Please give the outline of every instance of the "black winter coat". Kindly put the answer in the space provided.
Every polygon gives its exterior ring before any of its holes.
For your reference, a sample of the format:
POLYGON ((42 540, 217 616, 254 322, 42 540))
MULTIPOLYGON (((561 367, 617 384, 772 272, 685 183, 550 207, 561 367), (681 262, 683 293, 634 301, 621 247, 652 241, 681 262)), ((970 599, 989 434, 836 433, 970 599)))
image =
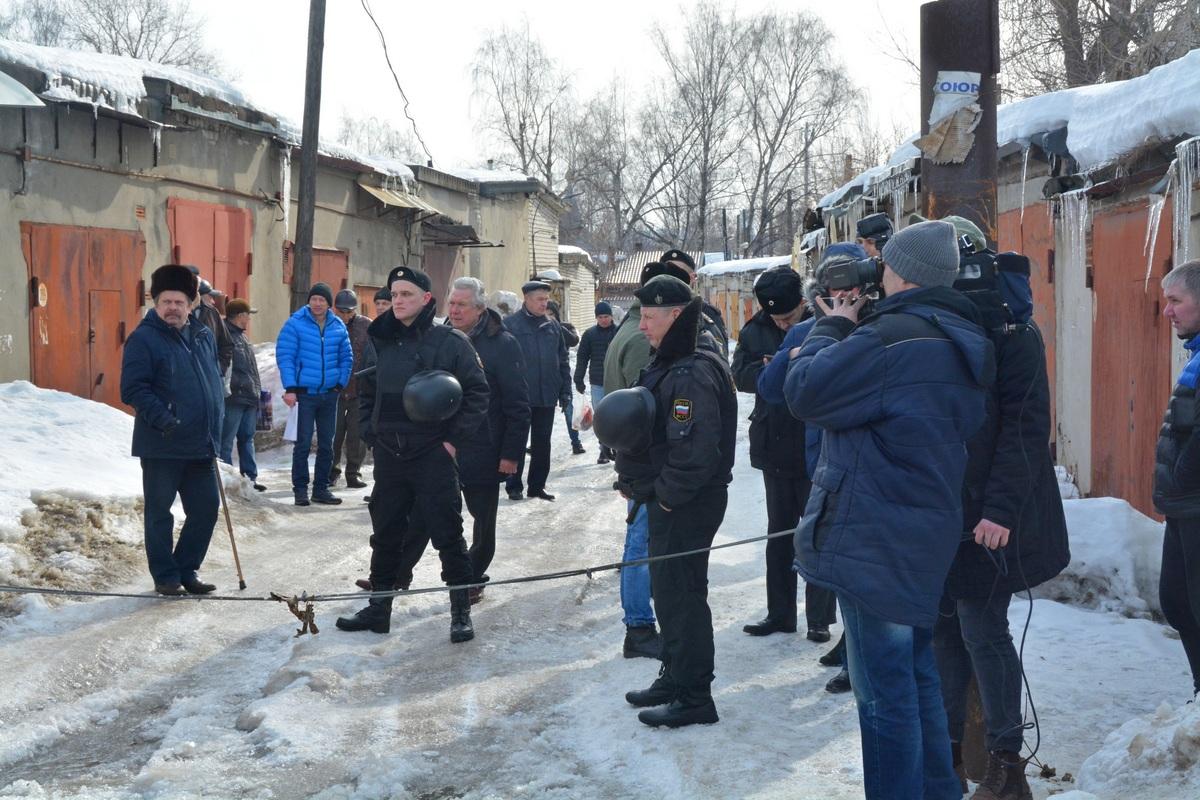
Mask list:
POLYGON ((668 331, 637 384, 650 389, 656 400, 656 414, 649 447, 644 453, 617 454, 618 480, 624 491, 636 500, 647 502, 655 500, 667 508, 676 509, 693 500, 708 487, 725 486, 731 482, 736 440, 737 414, 736 394, 728 366, 719 356, 697 348, 698 329, 701 322, 701 303, 697 297, 686 308, 668 331))
POLYGON ((234 345, 220 313, 216 308, 201 302, 192 313, 194 318, 210 330, 214 337, 216 352, 216 358, 221 376, 227 374, 232 362, 234 345))
POLYGON ((468 336, 482 363, 489 389, 489 400, 487 417, 476 432, 464 441, 457 453, 461 482, 464 486, 493 484, 507 477, 498 472, 500 459, 519 461, 524 452, 531 417, 522 352, 518 343, 504 326, 499 313, 489 308, 468 336))
MULTIPOLYGON (((738 391, 755 394, 755 405, 750 417, 749 450, 752 467, 774 475, 798 478, 806 477, 805 456, 806 448, 804 423, 792 416, 785 403, 770 404, 757 391, 758 377, 764 367, 763 357, 775 356, 786 334, 773 321, 765 311, 760 310, 741 330, 732 363, 732 374, 738 391)), ((786 358, 786 354, 780 354, 779 358, 786 358)))
POLYGON ((141 458, 203 460, 215 457, 221 435, 224 406, 223 381, 218 373, 215 343, 210 330, 190 315, 182 333, 167 325, 152 308, 126 340, 122 359, 121 400, 136 409, 131 455, 141 458))
POLYGON ((1184 346, 1191 355, 1172 393, 1156 445, 1153 501, 1156 509, 1167 517, 1188 519, 1200 517, 1200 421, 1196 398, 1197 376, 1200 372, 1200 334, 1192 337, 1184 346))
POLYGON ((1050 452, 1050 398, 1043 340, 1034 322, 1002 328, 1003 320, 984 319, 996 354, 996 381, 987 396, 986 419, 979 431, 967 442, 968 458, 962 495, 964 538, 985 518, 1010 529, 1010 541, 1004 550, 991 552, 971 539, 962 541, 947 579, 947 594, 956 599, 987 597, 997 590, 1016 594, 1050 579, 1066 567, 1070 559, 1066 522, 1050 452), (1007 569, 1007 576, 996 565, 1007 569))
POLYGON ((524 307, 503 319, 505 326, 518 342, 523 352, 531 407, 553 407, 557 404, 567 405, 571 398, 571 376, 566 342, 561 324, 550 315, 534 317, 524 307))
POLYGON ((728 361, 728 345, 729 337, 723 318, 719 310, 707 302, 703 302, 702 307, 701 330, 711 335, 717 347, 717 352, 728 361))
POLYGON ((371 323, 368 329, 370 339, 365 350, 363 372, 359 377, 359 404, 361 437, 370 445, 386 447, 400 458, 417 458, 446 441, 460 449, 486 420, 489 398, 488 384, 478 356, 466 335, 448 326, 433 326, 436 301, 432 299, 409 327, 399 322, 390 309, 371 323), (463 396, 459 410, 449 419, 439 424, 410 421, 403 404, 403 390, 417 372, 444 370, 454 375, 462 387, 463 396))
POLYGON ((230 377, 230 396, 226 398, 226 404, 241 407, 258 408, 260 400, 261 382, 253 349, 243 330, 227 319, 224 324, 233 344, 233 350, 230 377))
POLYGON ((608 348, 616 334, 618 328, 617 324, 611 324, 606 328, 602 328, 598 325, 590 327, 582 336, 576 356, 576 364, 574 374, 574 381, 577 388, 585 383, 596 386, 603 386, 604 374, 604 363, 608 348), (588 381, 584 380, 586 374, 588 381))

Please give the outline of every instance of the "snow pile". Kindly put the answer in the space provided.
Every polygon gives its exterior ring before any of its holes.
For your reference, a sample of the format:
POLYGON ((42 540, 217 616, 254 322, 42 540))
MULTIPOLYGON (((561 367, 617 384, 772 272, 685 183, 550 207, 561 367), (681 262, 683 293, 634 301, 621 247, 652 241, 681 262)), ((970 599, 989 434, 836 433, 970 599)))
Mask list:
POLYGON ((732 260, 707 265, 697 269, 697 276, 715 276, 743 272, 763 271, 778 266, 791 266, 791 255, 786 256, 772 256, 748 259, 732 260))
POLYGON ((1200 797, 1200 705, 1193 703, 1173 708, 1164 702, 1154 713, 1130 720, 1108 736, 1100 750, 1084 761, 1079 776, 1079 788, 1103 797, 1135 798, 1200 797))
POLYGON ((1162 525, 1137 511, 1124 500, 1113 498, 1095 498, 1079 500, 1065 500, 1064 505, 1070 538, 1071 562, 1063 572, 1034 591, 1036 596, 1118 613, 1132 617, 1148 617, 1159 612, 1158 589, 1163 531, 1162 525))
POLYGON ((1054 469, 1059 488, 1060 497, 1065 500, 1068 499, 1080 499, 1080 494, 1073 475, 1063 466, 1055 466, 1054 469))
POLYGON ((527 182, 537 180, 515 170, 486 168, 458 167, 438 167, 440 171, 469 181, 473 181, 481 184, 492 183, 527 182))
POLYGON ((591 257, 589 253, 581 247, 569 245, 559 245, 557 249, 559 257, 566 256, 582 256, 590 259, 591 257))

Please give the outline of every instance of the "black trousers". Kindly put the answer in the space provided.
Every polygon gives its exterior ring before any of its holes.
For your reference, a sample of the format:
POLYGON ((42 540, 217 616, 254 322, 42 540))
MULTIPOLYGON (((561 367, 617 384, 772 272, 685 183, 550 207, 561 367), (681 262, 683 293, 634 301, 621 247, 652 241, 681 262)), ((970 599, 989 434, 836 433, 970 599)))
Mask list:
MULTIPOLYGON (((712 618, 707 598, 709 553, 651 562, 650 567, 651 591, 661 631, 663 676, 676 686, 678 697, 686 703, 701 702, 711 697, 711 684, 714 677, 714 650, 712 618)), ((669 512, 653 499, 647 505, 650 557, 709 547, 723 519, 728 499, 727 487, 705 487, 694 500, 669 512)))
POLYGON ((367 450, 365 442, 361 439, 357 397, 348 398, 343 393, 339 396, 335 429, 333 459, 333 470, 340 470, 342 453, 345 449, 346 461, 345 475, 347 479, 360 476, 362 465, 365 459, 367 450))
POLYGON ((1200 519, 1167 517, 1164 539, 1159 591, 1161 608, 1168 623, 1178 631, 1192 672, 1194 691, 1200 692, 1200 519))
MULTIPOLYGON (((794 536, 784 536, 768 540, 766 548, 767 617, 783 626, 795 627, 797 619, 796 599, 798 580, 794 568, 794 536)), ((794 529, 800 522, 811 490, 809 478, 781 476, 763 472, 768 521, 768 532, 794 529)), ((823 629, 836 621, 836 597, 833 591, 807 583, 805 588, 807 625, 809 629, 823 629)))
POLYGON ((486 579, 486 572, 495 554, 497 513, 498 511, 499 481, 485 485, 463 486, 462 492, 469 511, 473 518, 473 534, 469 552, 474 577, 476 582, 486 579))
POLYGON ((384 590, 411 582, 411 571, 431 539, 438 552, 442 567, 441 578, 448 586, 471 583, 473 574, 463 533, 457 466, 441 444, 416 458, 400 458, 384 444, 377 443, 374 449, 375 467, 375 482, 369 507, 373 531, 371 538, 372 553, 370 578, 373 586, 384 590))
MULTIPOLYGON (((531 450, 529 461, 528 490, 532 492, 540 491, 545 488, 550 469, 550 450, 551 434, 556 414, 556 407, 531 407, 530 446, 531 450)), ((519 459, 517 472, 506 480, 506 489, 510 492, 521 492, 523 488, 522 481, 526 460, 524 452, 519 459)))

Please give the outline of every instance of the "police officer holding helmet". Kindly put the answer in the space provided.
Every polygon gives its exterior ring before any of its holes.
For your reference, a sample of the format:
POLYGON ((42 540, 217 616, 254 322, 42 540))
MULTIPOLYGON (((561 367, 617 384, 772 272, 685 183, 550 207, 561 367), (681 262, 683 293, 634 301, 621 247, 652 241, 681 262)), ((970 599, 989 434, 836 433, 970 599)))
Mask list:
MULTIPOLYGON (((373 447, 375 486, 369 508, 372 522, 370 583, 377 592, 395 588, 405 545, 413 533, 412 518, 417 514, 440 556, 443 580, 450 586, 470 584, 474 577, 464 536, 455 450, 485 422, 490 394, 484 372, 468 337, 449 326, 433 325, 436 303, 432 296, 430 277, 419 270, 404 266, 394 268, 388 277, 393 307, 370 324, 359 391, 360 426, 364 440, 373 447)), ((390 629, 391 598, 374 598, 355 615, 337 619, 338 629, 384 633, 390 629)), ((462 642, 473 638, 466 588, 451 590, 451 642, 462 642)))
MULTIPOLYGON (((650 557, 710 547, 725 512, 735 448, 737 404, 731 373, 723 358, 696 348, 703 305, 686 284, 668 275, 659 275, 634 292, 641 304, 640 328, 656 352, 635 387, 606 396, 597 408, 594 428, 600 441, 617 452, 618 485, 624 495, 647 507, 650 557)), ((639 720, 648 725, 674 727, 719 721, 711 694, 714 654, 712 619, 707 600, 708 553, 656 561, 650 565, 651 587, 662 632, 661 673, 648 689, 626 693, 629 704, 646 709, 639 713, 639 720)))

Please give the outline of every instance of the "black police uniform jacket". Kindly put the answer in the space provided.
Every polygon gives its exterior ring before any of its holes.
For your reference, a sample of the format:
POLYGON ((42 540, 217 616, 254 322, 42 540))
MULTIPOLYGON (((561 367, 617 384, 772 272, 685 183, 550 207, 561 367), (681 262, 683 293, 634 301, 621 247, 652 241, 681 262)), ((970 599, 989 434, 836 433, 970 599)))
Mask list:
POLYGON ((721 356, 728 360, 728 335, 722 315, 717 308, 706 302, 702 301, 702 312, 700 325, 703 331, 711 335, 721 356))
POLYGON ((436 301, 431 300, 410 326, 402 325, 390 309, 372 322, 368 329, 370 340, 365 348, 363 370, 372 370, 359 377, 359 404, 361 436, 369 445, 385 447, 400 457, 415 458, 446 442, 460 449, 486 420, 489 398, 488 384, 478 356, 466 335, 450 327, 433 324, 436 301), (454 375, 462 387, 463 395, 460 409, 449 419, 440 423, 421 423, 410 420, 403 406, 403 391, 408 382, 417 372, 444 370, 454 375))
MULTIPOLYGON (((806 435, 804 423, 792 416, 785 403, 769 404, 757 391, 758 378, 764 367, 763 357, 776 355, 787 332, 779 328, 765 311, 761 310, 741 329, 732 364, 732 374, 738 391, 755 394, 755 405, 750 417, 749 438, 749 453, 752 467, 774 475, 801 478, 808 474, 805 465, 806 435)), ((786 358, 786 352, 778 357, 786 358)))
POLYGON ((669 509, 676 509, 693 500, 708 487, 728 485, 732 481, 737 420, 737 400, 732 378, 724 360, 708 351, 696 349, 701 317, 701 301, 697 298, 684 308, 639 378, 638 385, 650 389, 656 400, 656 413, 649 448, 641 453, 617 455, 618 482, 631 497, 642 502, 656 501, 669 509))
POLYGON ((495 484, 506 477, 498 472, 499 459, 518 461, 523 455, 530 425, 531 414, 522 351, 517 341, 505 327, 498 312, 487 308, 476 326, 467 334, 482 362, 489 390, 488 410, 485 418, 475 433, 466 439, 457 452, 461 484, 466 486, 495 484))
POLYGON ((996 378, 987 395, 985 423, 967 443, 967 461, 962 495, 964 535, 947 579, 947 594, 956 599, 986 598, 997 591, 1020 593, 1057 575, 1070 561, 1067 527, 1050 452, 1050 398, 1043 340, 1034 322, 1014 323, 998 303, 990 309, 977 301, 982 324, 995 350, 996 378), (1009 541, 1003 551, 990 551, 967 538, 982 518, 1011 529, 1009 541))

